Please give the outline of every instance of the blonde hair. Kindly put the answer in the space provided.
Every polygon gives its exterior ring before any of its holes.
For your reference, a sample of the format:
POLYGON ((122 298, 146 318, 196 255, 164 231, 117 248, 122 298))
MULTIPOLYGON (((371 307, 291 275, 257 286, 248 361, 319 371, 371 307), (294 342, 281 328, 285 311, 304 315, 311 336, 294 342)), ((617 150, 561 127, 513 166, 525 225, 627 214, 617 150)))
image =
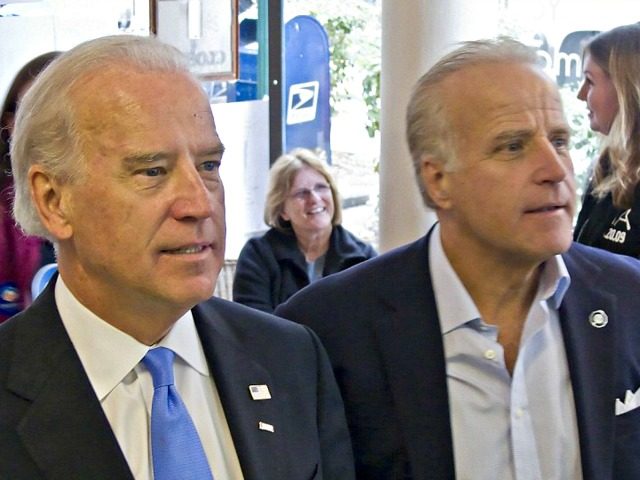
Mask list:
POLYGON ((635 190, 640 180, 640 24, 633 24, 618 27, 595 36, 586 45, 584 51, 610 78, 614 86, 618 100, 619 110, 613 121, 608 134, 603 141, 603 149, 594 170, 593 183, 593 194, 600 199, 611 193, 613 204, 619 208, 630 208, 633 203, 635 190))
POLYGON ((282 231, 291 232, 291 223, 282 218, 282 212, 292 184, 297 173, 305 167, 309 167, 321 174, 326 180, 330 187, 334 205, 334 214, 332 220, 333 225, 339 225, 342 220, 342 213, 341 200, 335 182, 325 164, 315 153, 310 150, 302 148, 297 148, 288 153, 281 156, 271 165, 264 215, 264 220, 267 225, 282 231))

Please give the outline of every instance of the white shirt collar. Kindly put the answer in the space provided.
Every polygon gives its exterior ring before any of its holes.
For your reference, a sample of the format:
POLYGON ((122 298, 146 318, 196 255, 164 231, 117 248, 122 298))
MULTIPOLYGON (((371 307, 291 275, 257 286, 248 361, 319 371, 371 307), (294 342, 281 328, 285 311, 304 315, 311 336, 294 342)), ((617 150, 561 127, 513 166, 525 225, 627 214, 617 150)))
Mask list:
MULTIPOLYGON (((99 400, 102 401, 139 363, 150 347, 142 343, 98 317, 77 300, 59 275, 55 287, 55 299, 63 323, 99 400)), ((203 375, 209 376, 209 371, 191 311, 187 311, 174 325, 169 332, 156 346, 163 346, 171 349, 189 365, 203 375)))
POLYGON ((439 224, 436 224, 430 238, 429 247, 429 264, 434 294, 443 335, 474 319, 480 318, 480 314, 474 302, 451 265, 444 252, 441 240, 439 224))
MULTIPOLYGON (((474 302, 451 265, 443 249, 440 233, 439 224, 436 224, 430 238, 429 247, 429 263, 434 294, 443 335, 472 320, 480 318, 480 314, 474 302)), ((561 255, 556 255, 544 263, 543 270, 536 300, 548 300, 552 308, 558 309, 570 284, 570 276, 561 255)))
POLYGON ((539 291, 539 298, 545 300, 549 301, 550 305, 553 309, 559 309, 565 294, 570 285, 570 276, 565 264, 561 255, 555 255, 545 263, 544 269, 542 273, 539 291))

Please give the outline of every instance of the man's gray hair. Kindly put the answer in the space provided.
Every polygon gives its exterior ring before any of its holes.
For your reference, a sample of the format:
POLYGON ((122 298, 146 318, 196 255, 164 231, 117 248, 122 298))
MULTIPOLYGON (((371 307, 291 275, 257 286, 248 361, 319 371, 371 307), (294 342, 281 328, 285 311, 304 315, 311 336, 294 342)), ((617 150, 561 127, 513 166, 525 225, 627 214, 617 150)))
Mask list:
POLYGON ((20 103, 17 113, 10 151, 15 188, 14 216, 21 227, 28 234, 51 238, 41 221, 30 196, 28 173, 31 165, 40 165, 57 181, 61 183, 76 181, 84 172, 83 146, 72 95, 73 90, 86 79, 88 74, 102 70, 110 66, 123 66, 146 71, 189 72, 187 59, 180 51, 153 38, 129 35, 114 35, 84 42, 58 57, 39 75, 20 103))
POLYGON ((435 204, 424 187, 420 176, 422 159, 427 155, 432 155, 447 168, 452 168, 456 158, 456 133, 451 126, 449 115, 449 106, 445 103, 441 88, 442 82, 452 74, 472 66, 494 63, 514 63, 539 65, 539 59, 534 49, 508 37, 500 37, 496 39, 462 42, 459 47, 442 58, 419 79, 412 92, 406 114, 406 136, 414 167, 417 183, 425 203, 428 207, 435 208, 435 204))

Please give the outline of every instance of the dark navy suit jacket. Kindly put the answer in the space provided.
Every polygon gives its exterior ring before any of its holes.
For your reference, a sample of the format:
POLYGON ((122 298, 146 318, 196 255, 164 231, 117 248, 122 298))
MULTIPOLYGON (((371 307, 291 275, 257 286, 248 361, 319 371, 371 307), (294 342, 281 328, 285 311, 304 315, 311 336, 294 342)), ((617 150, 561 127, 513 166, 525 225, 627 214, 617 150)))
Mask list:
MULTIPOLYGON (((263 480, 304 479, 353 479, 353 463, 342 403, 325 353, 315 335, 304 327, 221 299, 212 299, 194 308, 193 315, 209 366, 217 387, 245 479, 263 480), (253 401, 248 385, 267 384, 272 400, 253 401), (258 429, 260 421, 274 425, 274 433, 258 429)), ((0 477, 15 480, 55 479, 63 480, 82 479, 133 479, 125 459, 61 321, 55 303, 53 281, 30 308, 0 326, 0 477)))
MULTIPOLYGON (((455 479, 443 343, 430 276, 427 236, 417 241, 318 282, 299 293, 275 312, 281 316, 306 324, 316 331, 328 352, 343 396, 354 448, 357 478, 369 480, 384 479, 455 479)), ((583 473, 586 480, 640 480, 640 408, 620 416, 615 415, 615 400, 624 398, 626 390, 636 391, 640 386, 640 264, 637 260, 574 244, 563 257, 571 276, 571 283, 559 311, 576 405, 583 473), (608 316, 608 324, 602 328, 592 326, 588 316, 595 310, 603 310, 608 316)))

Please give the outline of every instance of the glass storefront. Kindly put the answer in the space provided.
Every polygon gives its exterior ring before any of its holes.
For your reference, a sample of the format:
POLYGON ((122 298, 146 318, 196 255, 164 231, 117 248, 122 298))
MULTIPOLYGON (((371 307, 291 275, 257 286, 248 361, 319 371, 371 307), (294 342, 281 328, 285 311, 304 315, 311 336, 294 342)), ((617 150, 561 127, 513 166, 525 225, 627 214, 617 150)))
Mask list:
MULTIPOLYGON (((263 0, 228 0, 237 17, 237 42, 235 46, 235 78, 203 79, 203 85, 210 98, 220 133, 227 148, 222 170, 227 187, 228 256, 233 259, 248 237, 263 231, 262 212, 269 164, 275 152, 299 146, 308 146, 324 150, 345 201, 344 222, 346 227, 360 237, 376 245, 378 222, 378 183, 380 99, 381 3, 388 0, 285 0, 274 2, 263 0), (315 28, 314 22, 325 31, 329 79, 294 77, 291 72, 303 72, 311 67, 286 57, 302 40, 287 44, 287 39, 307 28, 315 28), (279 8, 282 33, 282 71, 276 76, 269 72, 269 29, 273 27, 273 12, 268 8, 279 8), (281 116, 273 121, 274 88, 279 89, 281 116), (293 130, 316 120, 318 125, 299 136, 293 130), (322 98, 323 89, 327 90, 327 100, 322 98)), ((572 150, 579 186, 583 185, 598 150, 598 137, 589 130, 585 105, 575 98, 582 75, 580 42, 590 34, 622 24, 640 20, 640 2, 633 0, 496 0, 487 11, 488 19, 474 18, 496 26, 496 34, 508 34, 536 46, 550 73, 560 84, 568 116, 574 130, 572 150)), ((0 5, 0 90, 4 94, 15 72, 29 59, 47 50, 64 50, 88 38, 121 32, 146 35, 150 32, 156 2, 145 0, 114 0, 106 3, 83 0, 44 0, 27 2, 13 0, 0 5)), ((164 11, 186 12, 181 20, 192 44, 213 23, 204 21, 210 0, 162 0, 164 11)), ((295 54, 310 57, 309 49, 295 54)), ((323 62, 319 56, 313 60, 315 66, 323 62)))

